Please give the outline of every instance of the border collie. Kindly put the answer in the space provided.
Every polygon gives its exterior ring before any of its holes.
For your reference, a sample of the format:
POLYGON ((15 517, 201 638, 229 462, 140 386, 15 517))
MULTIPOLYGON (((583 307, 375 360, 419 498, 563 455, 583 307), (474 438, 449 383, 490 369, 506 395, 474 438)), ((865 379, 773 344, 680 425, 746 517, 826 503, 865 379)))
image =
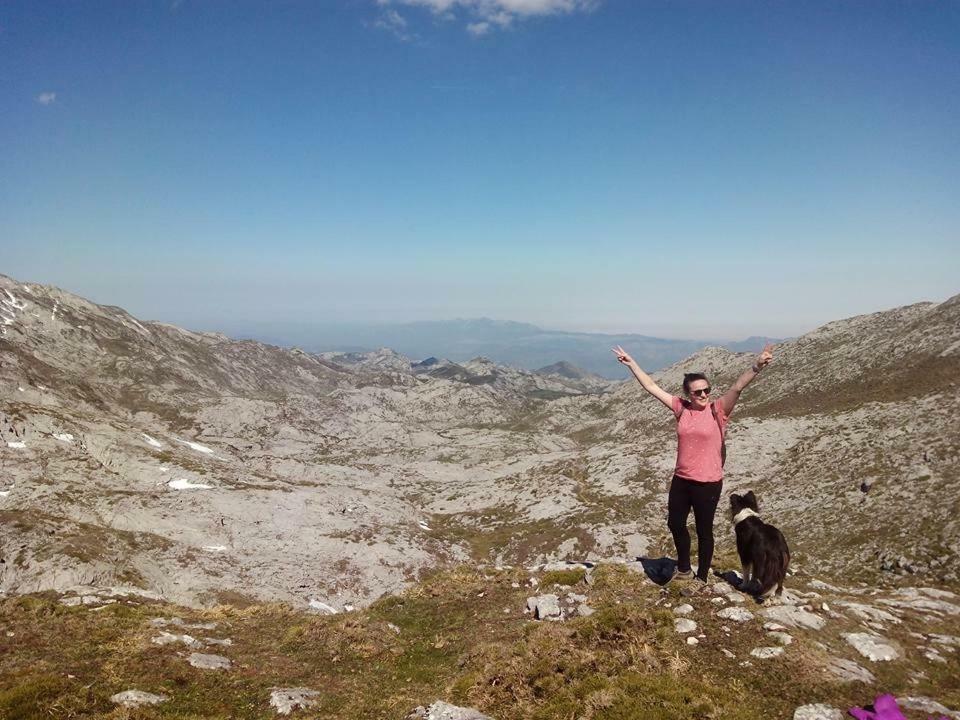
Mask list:
POLYGON ((743 495, 730 494, 731 521, 735 529, 737 549, 741 561, 743 578, 740 586, 741 590, 755 595, 762 601, 768 598, 776 587, 776 595, 780 597, 790 558, 790 552, 782 532, 777 528, 762 521, 759 515, 757 499, 752 490, 743 495))

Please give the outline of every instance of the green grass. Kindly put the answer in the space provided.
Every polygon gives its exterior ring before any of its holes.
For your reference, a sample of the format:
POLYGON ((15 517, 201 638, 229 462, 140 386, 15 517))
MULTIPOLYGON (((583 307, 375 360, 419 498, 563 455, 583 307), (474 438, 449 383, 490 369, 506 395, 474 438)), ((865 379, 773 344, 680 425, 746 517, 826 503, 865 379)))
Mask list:
MULTIPOLYGON (((843 708, 870 700, 872 690, 833 682, 821 671, 827 657, 844 650, 836 635, 799 636, 783 657, 741 666, 750 648, 768 643, 758 622, 739 627, 727 637, 708 598, 694 598, 695 618, 707 637, 692 649, 674 632, 672 606, 681 600, 674 587, 663 590, 622 566, 599 566, 587 591, 581 573, 548 573, 539 578, 544 589, 549 583, 576 584, 575 592, 588 591, 595 614, 558 623, 534 622, 523 611, 529 590, 523 570, 499 571, 459 568, 435 574, 400 595, 385 597, 365 610, 326 617, 275 604, 195 610, 150 602, 131 604, 122 601, 99 610, 61 606, 52 595, 0 600, 0 717, 9 720, 42 718, 139 719, 236 718, 240 720, 276 717, 267 704, 271 687, 304 685, 321 691, 319 706, 291 717, 336 720, 401 719, 415 707, 439 700, 476 707, 497 720, 645 720, 789 718, 797 705, 824 701, 843 708), (180 629, 197 637, 232 637, 234 646, 206 650, 232 659, 230 671, 205 671, 188 666, 185 648, 153 646, 150 617, 175 615, 189 622, 218 622, 216 631, 180 629), (132 688, 169 695, 167 704, 132 711, 116 709, 108 699, 113 693, 132 688), (738 654, 734 660, 723 655, 723 647, 738 654), (814 640, 831 645, 829 652, 818 648, 814 640)), ((926 677, 915 682, 915 664, 877 664, 878 689, 931 695, 949 706, 960 706, 960 661, 951 655, 947 665, 923 664, 926 677)))

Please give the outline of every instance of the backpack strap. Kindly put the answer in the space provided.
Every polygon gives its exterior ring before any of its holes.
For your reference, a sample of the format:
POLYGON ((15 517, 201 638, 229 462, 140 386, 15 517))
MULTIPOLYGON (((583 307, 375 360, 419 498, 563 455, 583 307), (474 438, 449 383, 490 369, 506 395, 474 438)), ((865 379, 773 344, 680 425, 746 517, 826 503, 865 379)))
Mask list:
POLYGON ((711 402, 710 406, 715 422, 716 420, 721 437, 721 468, 725 465, 726 456, 725 433, 725 429, 721 424, 716 410, 716 406, 714 402, 711 402))

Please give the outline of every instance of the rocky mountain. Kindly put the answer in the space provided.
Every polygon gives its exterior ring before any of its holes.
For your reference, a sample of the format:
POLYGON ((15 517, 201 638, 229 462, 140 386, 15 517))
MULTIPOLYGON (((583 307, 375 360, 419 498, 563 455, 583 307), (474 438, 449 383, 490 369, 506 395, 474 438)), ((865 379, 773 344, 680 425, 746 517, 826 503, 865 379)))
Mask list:
MULTIPOLYGON (((671 548, 664 521, 665 493, 675 449, 671 416, 633 382, 609 383, 560 365, 534 373, 487 361, 413 360, 389 349, 359 353, 309 353, 138 320, 119 308, 99 306, 61 290, 0 276, 0 591, 14 593, 93 587, 131 588, 194 607, 225 601, 275 600, 333 610, 365 605, 387 592, 398 591, 437 567, 480 562, 507 564, 663 555, 671 548)), ((775 363, 746 391, 730 426, 727 489, 755 489, 764 515, 784 529, 799 565, 815 567, 822 578, 890 585, 919 581, 955 589, 960 536, 957 473, 960 439, 951 416, 959 395, 960 297, 838 321, 775 348, 775 363)), ((752 355, 708 347, 656 375, 663 386, 677 393, 684 370, 705 370, 719 390, 750 364, 752 355)), ((721 557, 729 557, 732 535, 717 524, 721 557)))

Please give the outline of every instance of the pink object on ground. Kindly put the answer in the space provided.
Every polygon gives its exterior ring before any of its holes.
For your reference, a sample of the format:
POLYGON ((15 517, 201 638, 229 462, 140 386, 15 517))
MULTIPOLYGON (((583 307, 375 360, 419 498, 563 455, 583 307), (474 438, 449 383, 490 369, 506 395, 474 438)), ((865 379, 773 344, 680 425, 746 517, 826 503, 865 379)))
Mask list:
POLYGON ((872 706, 874 711, 865 710, 859 707, 856 707, 849 710, 849 714, 858 720, 907 720, 900 709, 893 695, 889 694, 877 696, 872 706))
MULTIPOLYGON (((877 697, 872 706, 873 710, 867 710, 857 707, 850 709, 849 714, 858 720, 907 720, 898 705, 893 695, 889 694, 884 694, 877 697)), ((948 720, 941 716, 940 720, 948 720)))

